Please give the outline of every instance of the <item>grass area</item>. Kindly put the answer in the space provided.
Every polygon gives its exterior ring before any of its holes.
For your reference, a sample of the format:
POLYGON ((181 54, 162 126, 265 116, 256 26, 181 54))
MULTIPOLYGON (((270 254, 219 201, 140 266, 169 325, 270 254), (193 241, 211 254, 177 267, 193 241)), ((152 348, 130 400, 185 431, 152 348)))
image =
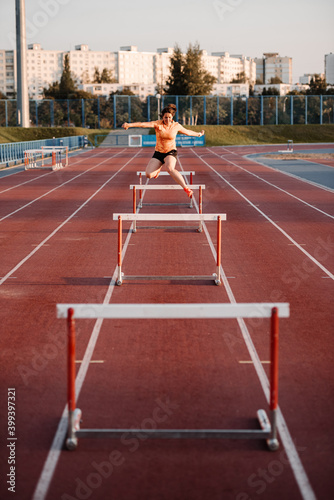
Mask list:
MULTIPOLYGON (((327 125, 286 125, 246 126, 224 126, 218 125, 196 126, 186 127, 198 131, 204 129, 206 133, 206 146, 259 144, 286 143, 288 139, 298 143, 334 142, 334 125, 325 124, 327 125)), ((69 127, 61 127, 47 128, 42 127, 25 129, 18 127, 0 127, 0 143, 25 141, 77 135, 87 135, 90 141, 94 144, 94 136, 97 134, 107 134, 112 130, 108 129, 92 129, 69 127)))
POLYGON ((286 143, 288 139, 298 143, 334 142, 334 125, 329 125, 292 125, 240 126, 215 126, 211 125, 207 126, 186 127, 198 131, 204 129, 206 137, 206 146, 233 145, 264 144, 273 144, 286 143))
POLYGON ((107 134, 111 131, 108 129, 91 129, 76 127, 34 127, 30 128, 12 127, 0 127, 0 143, 19 142, 34 140, 48 139, 55 137, 65 137, 69 136, 86 135, 94 144, 94 136, 97 134, 107 134))

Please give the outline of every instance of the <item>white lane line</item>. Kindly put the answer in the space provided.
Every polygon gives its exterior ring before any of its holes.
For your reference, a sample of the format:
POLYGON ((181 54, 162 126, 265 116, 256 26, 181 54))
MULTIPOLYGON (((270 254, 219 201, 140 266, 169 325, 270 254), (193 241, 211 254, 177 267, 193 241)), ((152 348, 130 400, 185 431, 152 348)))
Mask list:
MULTIPOLYGON (((263 182, 279 190, 311 208, 333 219, 334 217, 326 212, 307 202, 287 191, 268 181, 264 179, 258 175, 250 171, 230 160, 224 158, 224 160, 230 163, 240 169, 253 176, 257 178, 263 182)), ((321 187, 328 191, 334 192, 334 190, 325 187, 302 178, 291 174, 295 178, 301 181, 309 183, 317 187, 321 187)), ((269 166, 267 167, 275 172, 279 172, 285 175, 290 173, 283 172, 279 170, 269 166)), ((260 164, 260 163, 252 159, 247 157, 248 160, 254 162, 252 163, 260 164)), ((212 153, 221 158, 221 156, 216 153, 212 151, 212 153)))
MULTIPOLYGON (((67 433, 68 427, 68 409, 66 404, 59 422, 57 430, 37 484, 35 490, 32 500, 45 500, 62 450, 67 433)), ((76 378, 76 399, 78 399, 83 384, 86 376, 87 372, 101 329, 104 320, 100 318, 96 320, 85 354, 76 378)), ((118 275, 118 270, 116 266, 110 283, 102 304, 109 304, 114 290, 118 275)), ((132 233, 130 229, 123 247, 123 256, 124 258, 132 233)), ((121 170, 133 159, 138 155, 138 152, 117 173, 121 170)))
MULTIPOLYGON (((280 408, 278 406, 277 425, 280 436, 301 494, 304 500, 316 500, 316 497, 303 466, 285 420, 280 408)), ((242 318, 237 319, 245 343, 249 353, 264 393, 269 405, 270 397, 270 384, 264 369, 259 358, 256 350, 245 322, 242 318)), ((231 303, 235 304, 237 302, 222 266, 221 267, 221 278, 229 299, 231 303)), ((208 231, 205 223, 203 223, 203 228, 209 243, 214 259, 217 257, 215 248, 208 231)), ((197 211, 198 209, 197 200, 193 199, 197 211)), ((216 171, 203 160, 213 171, 216 171)), ((216 172, 219 177, 221 176, 216 172)), ((247 200, 246 198, 242 195, 247 200)))
POLYGON ((196 152, 192 150, 197 157, 201 159, 201 161, 205 163, 212 171, 234 190, 248 203, 257 211, 269 222, 275 227, 304 254, 318 267, 326 274, 332 279, 334 280, 334 275, 328 270, 317 260, 310 254, 300 245, 274 221, 255 205, 244 195, 218 172, 208 163, 204 159, 200 158, 196 152))
POLYGON ((24 258, 13 268, 0 280, 0 286, 13 274, 43 246, 48 241, 66 224, 83 208, 87 205, 89 201, 95 197, 117 174, 125 168, 128 164, 136 155, 126 163, 115 173, 96 191, 76 210, 51 233, 31 252, 24 258))
POLYGON ((26 204, 12 212, 8 214, 0 219, 0 222, 13 215, 41 199, 67 184, 80 177, 84 175, 88 172, 94 169, 118 155, 120 152, 112 156, 107 158, 108 159, 103 160, 93 167, 90 168, 73 177, 67 181, 57 186, 51 190, 45 193, 26 204))

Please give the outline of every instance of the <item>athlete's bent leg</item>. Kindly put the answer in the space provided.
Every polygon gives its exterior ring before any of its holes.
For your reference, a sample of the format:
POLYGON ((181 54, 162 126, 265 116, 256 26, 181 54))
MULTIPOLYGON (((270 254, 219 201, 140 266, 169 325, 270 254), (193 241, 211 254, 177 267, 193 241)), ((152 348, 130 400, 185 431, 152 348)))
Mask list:
POLYGON ((162 167, 162 163, 157 159, 155 158, 151 158, 146 168, 146 177, 149 179, 158 177, 162 167))
POLYGON ((175 169, 176 163, 176 158, 170 155, 165 158, 165 166, 167 171, 176 182, 181 186, 182 186, 185 191, 190 198, 193 194, 193 192, 190 188, 185 182, 183 176, 175 169))

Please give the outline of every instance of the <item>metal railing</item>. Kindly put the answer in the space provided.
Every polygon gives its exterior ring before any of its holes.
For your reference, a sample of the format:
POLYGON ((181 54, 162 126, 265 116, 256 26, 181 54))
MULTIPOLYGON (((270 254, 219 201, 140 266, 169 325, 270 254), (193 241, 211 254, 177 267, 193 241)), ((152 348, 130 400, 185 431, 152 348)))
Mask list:
MULTIPOLYGON (((98 97, 94 99, 60 100, 30 100, 30 118, 31 126, 45 126, 49 127, 60 126, 70 126, 94 128, 119 128, 123 122, 148 121, 156 120, 158 116, 158 110, 170 103, 176 104, 178 111, 175 119, 184 125, 244 125, 323 124, 334 123, 334 95, 304 95, 270 96, 231 97, 213 96, 169 96, 163 95, 159 99, 154 96, 149 96, 143 101, 137 96, 112 95, 108 97, 98 97)), ((16 100, 0 100, 0 126, 16 126, 16 100)))

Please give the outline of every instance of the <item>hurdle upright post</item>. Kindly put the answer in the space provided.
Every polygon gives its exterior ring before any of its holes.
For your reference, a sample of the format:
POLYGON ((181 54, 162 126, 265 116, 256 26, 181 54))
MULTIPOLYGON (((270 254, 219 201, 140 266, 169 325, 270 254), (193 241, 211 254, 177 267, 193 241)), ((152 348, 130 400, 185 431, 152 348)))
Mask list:
POLYGON ((73 426, 75 407, 76 403, 75 398, 75 327, 74 312, 73 308, 69 308, 68 311, 67 321, 68 331, 68 392, 67 396, 68 402, 68 443, 72 443, 74 448, 76 447, 75 443, 74 424, 73 426))
MULTIPOLYGON (((140 199, 139 204, 140 208, 142 208, 142 191, 140 188, 139 195, 139 201, 140 199)), ((142 185, 142 174, 140 171, 139 176, 139 184, 142 185)))
MULTIPOLYGON (((133 186, 133 212, 135 215, 137 210, 136 203, 136 186, 133 186)), ((136 222, 134 219, 133 224, 133 232, 136 232, 136 222)))
POLYGON ((216 284, 221 284, 220 268, 221 266, 221 217, 222 216, 218 215, 217 220, 217 277, 216 284))
POLYGON ((122 266, 122 218, 120 215, 118 218, 118 274, 117 285, 121 285, 122 283, 122 270, 121 272, 122 266))
POLYGON ((278 397, 278 372, 279 350, 279 320, 277 307, 273 307, 271 317, 271 344, 270 348, 271 352, 270 383, 270 404, 272 428, 272 434, 271 438, 267 440, 268 445, 271 450, 276 450, 279 445, 277 438, 277 419, 278 397))

